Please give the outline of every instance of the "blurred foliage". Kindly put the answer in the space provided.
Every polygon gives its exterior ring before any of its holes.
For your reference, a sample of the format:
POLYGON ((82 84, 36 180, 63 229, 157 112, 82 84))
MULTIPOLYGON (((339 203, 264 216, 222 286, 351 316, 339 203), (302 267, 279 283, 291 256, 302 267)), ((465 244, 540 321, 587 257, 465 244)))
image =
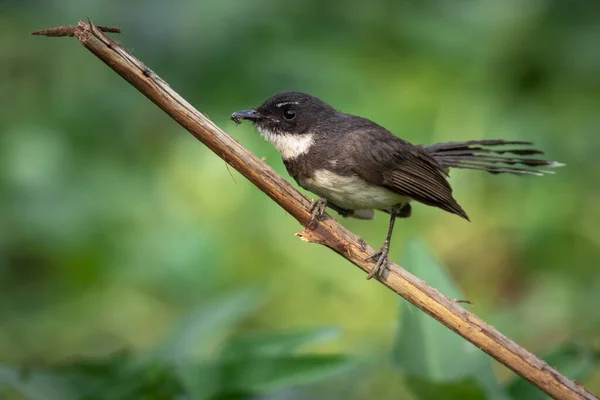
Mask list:
MULTIPOLYGON (((396 226, 391 259, 405 259, 405 266, 449 295, 472 300, 472 311, 533 352, 550 356, 551 364, 600 393, 598 353, 600 346, 600 191, 598 159, 600 152, 600 6, 591 1, 527 0, 487 1, 397 0, 282 3, 275 0, 140 1, 0 0, 0 363, 0 380, 10 383, 7 398, 163 398, 213 396, 279 399, 322 398, 434 398, 490 398, 489 380, 481 381, 470 366, 488 359, 423 316, 402 306, 398 331, 396 296, 379 285, 364 282, 364 274, 327 249, 302 243, 293 236, 297 223, 225 164, 73 40, 32 37, 29 32, 90 17, 98 24, 119 26, 124 32, 116 39, 234 137, 287 177, 277 153, 247 125, 236 127, 227 118, 234 111, 256 105, 277 91, 300 90, 316 95, 345 111, 368 117, 414 143, 490 138, 530 140, 567 167, 546 178, 497 176, 469 171, 453 171, 451 180, 457 198, 474 221, 469 224, 437 209, 416 205, 412 217, 396 226), (418 358, 420 353, 436 354, 436 362, 453 366, 456 376, 428 375, 427 364, 399 357, 418 358), (408 245, 417 236, 448 269, 444 273, 419 245, 408 245), (393 343, 396 333, 415 347, 408 353, 393 343), (396 367, 388 361, 392 347, 396 367), (232 377, 225 385, 219 374, 232 377)), ((512 398, 538 398, 539 392, 494 362, 493 382, 512 398)), ((344 224, 376 247, 383 241, 387 220, 380 217, 371 222, 344 220, 344 224)))
MULTIPOLYGON (((444 398, 472 398, 507 399, 500 388, 491 367, 490 358, 475 347, 423 312, 410 304, 402 308, 399 327, 392 358, 408 380, 407 385, 423 399, 444 398), (441 396, 441 393, 456 393, 452 395, 441 396), (440 395, 433 395, 439 391, 440 395)), ((465 298, 455 286, 448 275, 431 256, 425 247, 417 242, 409 242, 402 263, 408 271, 424 280, 451 299, 459 300, 465 298)))
POLYGON ((227 330, 223 327, 248 315, 248 304, 254 304, 245 292, 222 297, 202 311, 192 313, 166 341, 155 348, 134 355, 121 353, 89 361, 79 361, 49 369, 22 370, 7 368, 0 369, 0 382, 16 389, 31 400, 108 399, 188 399, 246 398, 262 393, 268 393, 284 387, 308 384, 357 366, 357 362, 347 357, 332 355, 294 355, 290 353, 298 347, 321 337, 332 338, 331 330, 310 331, 301 333, 235 338, 225 343, 221 354, 212 355, 209 359, 197 360, 192 356, 195 349, 211 343, 215 335, 223 335, 227 330), (231 312, 234 305, 240 306, 231 312), (245 306, 240 300, 246 300, 245 306))

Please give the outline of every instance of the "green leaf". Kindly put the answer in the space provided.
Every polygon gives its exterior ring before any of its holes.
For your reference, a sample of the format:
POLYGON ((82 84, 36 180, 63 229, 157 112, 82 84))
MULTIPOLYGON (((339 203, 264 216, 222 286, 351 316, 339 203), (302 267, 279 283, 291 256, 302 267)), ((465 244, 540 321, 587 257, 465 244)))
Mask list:
MULTIPOLYGON (((477 381, 485 390, 489 398, 500 399, 506 398, 499 386, 490 364, 490 358, 470 343, 412 305, 402 301, 399 327, 392 356, 395 363, 410 379, 417 378, 427 381, 442 384, 461 382, 471 378, 477 381)), ((414 241, 407 244, 403 261, 405 268, 447 296, 454 299, 465 299, 453 283, 449 275, 430 254, 423 244, 414 241)))
MULTIPOLYGON (((235 392, 221 392, 211 397, 210 396, 210 400, 248 400, 253 399, 256 397, 253 393, 247 392, 241 392, 237 391, 235 392)), ((193 397, 191 398, 195 399, 197 398, 193 397)))
POLYGON ((260 392, 271 391, 285 387, 304 385, 324 380, 348 371, 358 366, 358 362, 348 357, 333 355, 307 355, 305 356, 292 356, 266 357, 246 359, 233 359, 223 364, 221 371, 228 391, 249 391, 260 392))
POLYGON ((220 366, 218 362, 209 362, 189 364, 179 364, 175 366, 177 375, 180 379, 186 391, 187 398, 197 400, 202 400, 218 398, 220 394, 224 393, 222 389, 220 366))
POLYGON ((307 365, 307 361, 299 357, 289 357, 290 353, 307 344, 334 339, 339 336, 339 328, 321 328, 306 331, 269 334, 255 334, 231 338, 225 346, 220 356, 220 362, 181 368, 179 374, 194 399, 213 399, 213 396, 229 395, 256 391, 257 387, 269 382, 276 387, 286 386, 286 382, 296 384, 295 379, 303 380, 312 377, 318 380, 320 374, 326 377, 334 369, 340 366, 339 359, 335 358, 336 363, 332 364, 330 359, 317 359, 318 363, 307 365), (251 379, 258 375, 257 382, 249 383, 243 379, 251 379), (296 375, 293 377, 287 376, 288 373, 296 375), (236 382, 232 375, 239 377, 236 382))
POLYGON ((418 398, 427 400, 432 399, 457 400, 462 400, 466 399, 473 400, 483 400, 487 399, 485 391, 475 379, 469 378, 448 383, 436 382, 414 377, 406 381, 407 385, 410 389, 418 398))
POLYGON ((61 377, 54 374, 29 371, 21 371, 15 368, 3 366, 0 369, 0 388, 6 386, 12 388, 30 400, 74 400, 80 398, 80 394, 71 384, 70 379, 65 376, 61 377))
POLYGON ((188 391, 193 399, 206 399, 223 394, 240 393, 262 394, 293 386, 306 385, 325 380, 351 370, 359 365, 357 361, 349 357, 334 355, 308 355, 304 356, 286 356, 222 359, 211 364, 181 366, 180 376, 184 377, 188 391))
POLYGON ((150 357, 161 359, 168 362, 183 362, 191 360, 197 356, 219 337, 225 335, 228 331, 251 313, 256 310, 260 303, 260 295, 255 291, 244 291, 223 296, 203 305, 186 316, 166 339, 151 352, 150 357))
MULTIPOLYGON (((592 373, 600 360, 600 356, 594 353, 590 348, 572 343, 568 343, 560 346, 542 357, 548 364, 569 378, 575 380, 584 380, 592 373)), ((549 397, 536 387, 523 379, 518 377, 508 383, 507 390, 513 400, 544 400, 549 397)))
POLYGON ((132 398, 150 400, 164 400, 176 398, 183 393, 183 388, 172 367, 166 364, 150 363, 143 366, 131 364, 129 356, 118 354, 107 358, 91 360, 80 360, 70 364, 47 368, 38 368, 22 373, 6 368, 0 369, 0 378, 30 400, 127 400, 132 398))
POLYGON ((224 357, 274 356, 287 355, 297 350, 301 347, 312 343, 329 341, 338 338, 340 334, 340 329, 336 328, 319 328, 310 330, 269 334, 249 335, 232 338, 228 343, 223 352, 224 357))

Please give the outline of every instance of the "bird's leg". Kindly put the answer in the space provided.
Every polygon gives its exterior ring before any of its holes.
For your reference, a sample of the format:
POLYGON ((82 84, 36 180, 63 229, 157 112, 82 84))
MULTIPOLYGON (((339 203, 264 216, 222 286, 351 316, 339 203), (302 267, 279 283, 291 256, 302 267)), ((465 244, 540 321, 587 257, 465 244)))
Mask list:
POLYGON ((373 255, 367 258, 367 260, 371 259, 376 260, 376 263, 366 278, 369 279, 376 275, 379 276, 383 276, 387 268, 389 250, 391 238, 393 231, 395 221, 398 210, 393 208, 390 213, 390 221, 387 235, 383 245, 379 251, 373 255))

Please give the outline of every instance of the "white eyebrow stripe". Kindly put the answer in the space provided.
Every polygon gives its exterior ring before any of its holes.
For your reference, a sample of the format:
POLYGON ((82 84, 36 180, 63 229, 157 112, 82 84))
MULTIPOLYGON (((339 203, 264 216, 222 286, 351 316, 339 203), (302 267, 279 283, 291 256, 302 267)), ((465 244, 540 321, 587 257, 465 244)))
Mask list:
POLYGON ((291 101, 293 102, 284 102, 276 104, 276 107, 279 108, 283 107, 284 106, 294 104, 292 105, 297 105, 300 103, 296 101, 291 101))

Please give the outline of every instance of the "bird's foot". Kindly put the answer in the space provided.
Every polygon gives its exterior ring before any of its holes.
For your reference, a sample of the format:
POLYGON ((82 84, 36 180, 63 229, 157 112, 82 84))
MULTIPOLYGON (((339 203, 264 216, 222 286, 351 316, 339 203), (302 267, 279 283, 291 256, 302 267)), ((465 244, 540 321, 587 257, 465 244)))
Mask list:
POLYGON ((367 248, 367 244, 365 240, 359 237, 358 240, 358 242, 360 246, 361 251, 365 252, 367 248))
POLYGON ((366 260, 372 260, 377 261, 375 265, 372 269, 367 276, 367 281, 375 276, 380 277, 385 277, 386 273, 388 269, 388 256, 390 243, 387 240, 378 252, 368 257, 366 260))
POLYGON ((309 209, 310 213, 311 211, 312 216, 311 220, 309 224, 309 228, 313 230, 316 229, 319 220, 321 220, 325 212, 327 205, 327 200, 321 197, 320 199, 313 201, 309 209))

